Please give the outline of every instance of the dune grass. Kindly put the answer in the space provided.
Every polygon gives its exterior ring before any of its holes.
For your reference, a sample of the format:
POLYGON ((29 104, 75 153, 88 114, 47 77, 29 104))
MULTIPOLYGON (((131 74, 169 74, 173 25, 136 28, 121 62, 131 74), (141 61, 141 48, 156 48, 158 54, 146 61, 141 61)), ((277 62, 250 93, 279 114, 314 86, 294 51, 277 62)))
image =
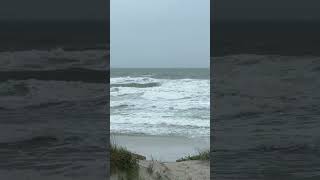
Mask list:
POLYGON ((209 161, 210 159, 210 150, 206 150, 204 151, 198 151, 200 152, 196 155, 191 155, 181 158, 175 161, 178 162, 179 162, 191 160, 200 160, 209 161))
POLYGON ((111 145, 110 146, 110 151, 111 157, 110 161, 111 173, 120 173, 118 172, 124 173, 131 177, 134 177, 138 175, 139 164, 138 163, 138 158, 132 153, 126 149, 113 144, 111 145))

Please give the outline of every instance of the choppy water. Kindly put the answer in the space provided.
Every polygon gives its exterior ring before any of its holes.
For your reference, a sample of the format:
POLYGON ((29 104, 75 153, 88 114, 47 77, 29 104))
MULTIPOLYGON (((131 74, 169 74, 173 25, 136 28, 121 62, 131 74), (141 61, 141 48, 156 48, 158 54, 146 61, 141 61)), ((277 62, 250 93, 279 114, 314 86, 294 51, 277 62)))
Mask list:
POLYGON ((107 171, 106 167, 108 134, 108 83, 107 73, 109 52, 105 49, 82 49, 67 50, 60 47, 46 50, 36 50, 4 51, 0 52, 0 172, 0 179, 51 179, 75 179, 105 179, 107 171))
POLYGON ((208 137, 210 133, 210 88, 209 69, 111 69, 111 83, 110 92, 111 124, 110 128, 112 133, 133 134, 162 135, 171 135, 193 137, 208 137))
POLYGON ((320 71, 320 57, 241 54, 212 58, 211 61, 213 69, 212 84, 213 102, 211 132, 214 140, 211 144, 213 161, 211 170, 214 179, 225 180, 235 179, 239 180, 276 179, 290 180, 303 179, 320 179, 320 134, 319 130, 320 124, 320 83, 319 79, 320 71))

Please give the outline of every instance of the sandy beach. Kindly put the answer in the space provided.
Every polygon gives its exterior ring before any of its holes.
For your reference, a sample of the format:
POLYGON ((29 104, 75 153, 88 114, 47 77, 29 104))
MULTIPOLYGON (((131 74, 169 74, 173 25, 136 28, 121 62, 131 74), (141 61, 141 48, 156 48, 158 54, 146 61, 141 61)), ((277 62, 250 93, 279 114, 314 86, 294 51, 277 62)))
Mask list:
MULTIPOLYGON (((139 179, 146 180, 160 179, 173 180, 210 180, 210 166, 209 161, 195 160, 190 160, 179 162, 175 161, 179 159, 191 155, 197 155, 200 151, 209 150, 209 138, 191 138, 175 136, 161 136, 139 135, 129 135, 111 134, 111 142, 115 143, 119 146, 124 147, 131 152, 144 156, 147 159, 138 161, 139 169, 139 179)), ((116 180, 121 179, 120 176, 125 177, 125 175, 113 174, 110 180, 116 180)))
POLYGON ((152 159, 157 160, 163 162, 174 162, 179 159, 185 156, 197 154, 200 151, 209 149, 210 145, 210 141, 209 137, 205 138, 191 138, 175 136, 161 136, 139 135, 127 135, 111 134, 110 140, 120 146, 127 148, 129 151, 145 156, 148 161, 152 159))
POLYGON ((205 161, 193 160, 195 161, 173 162, 169 162, 165 163, 156 161, 141 161, 139 162, 140 168, 140 174, 139 174, 141 179, 150 180, 156 179, 175 180, 209 180, 210 178, 210 165, 209 161, 205 161), (150 169, 151 166, 153 169, 151 172, 150 169))
MULTIPOLYGON (((179 162, 169 162, 165 163, 157 161, 145 160, 141 160, 139 163, 139 180, 155 180, 159 179, 168 180, 209 180, 210 178, 210 162, 208 161, 199 161, 199 160, 179 162), (150 170, 150 167, 152 167, 152 170, 150 170)), ((119 174, 115 174, 110 177, 111 180, 117 180, 122 178, 119 178, 119 174)))
MULTIPOLYGON (((139 177, 135 179, 144 180, 157 180, 161 179, 166 180, 210 180, 210 161, 192 160, 180 162, 163 162, 151 160, 139 160, 139 177)), ((123 174, 114 174, 109 178, 112 180, 118 180, 127 177, 127 179, 132 179, 123 174)))

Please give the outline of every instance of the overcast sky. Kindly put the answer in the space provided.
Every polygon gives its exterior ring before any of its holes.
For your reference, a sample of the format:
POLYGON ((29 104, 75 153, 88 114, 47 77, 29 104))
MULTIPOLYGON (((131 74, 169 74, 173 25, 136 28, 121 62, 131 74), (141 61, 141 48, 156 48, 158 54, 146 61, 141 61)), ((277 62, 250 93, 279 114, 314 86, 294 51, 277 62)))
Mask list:
POLYGON ((110 36, 111 40, 111 67, 124 67, 128 68, 133 67, 154 67, 158 68, 171 67, 209 67, 210 45, 210 0, 111 0, 111 32, 110 36))
MULTIPOLYGON (((0 7, 0 19, 104 19, 108 17, 109 6, 109 0, 1 0, 0 7)), ((210 0, 213 7, 214 13, 218 19, 315 19, 320 20, 320 0, 210 0)), ((151 4, 159 4, 154 0, 150 0, 149 4, 149 5, 143 5, 146 0, 111 0, 115 5, 128 10, 129 6, 136 7, 141 5, 140 9, 147 7, 151 4)), ((176 0, 164 0, 163 3, 168 4, 169 2, 177 5, 172 7, 182 8, 188 6, 187 4, 190 4, 190 0, 186 0, 186 2, 181 3, 176 0)), ((207 4, 208 0, 199 0, 191 3, 198 10, 202 4, 207 4)), ((158 11, 164 9, 160 7, 158 11)))

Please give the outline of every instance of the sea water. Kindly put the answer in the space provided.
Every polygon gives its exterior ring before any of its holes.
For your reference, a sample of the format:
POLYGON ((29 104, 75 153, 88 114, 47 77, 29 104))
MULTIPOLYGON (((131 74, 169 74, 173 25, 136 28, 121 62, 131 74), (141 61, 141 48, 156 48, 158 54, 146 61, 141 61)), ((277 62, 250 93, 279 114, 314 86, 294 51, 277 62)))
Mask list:
POLYGON ((130 134, 135 134, 156 135, 165 136, 169 135, 191 137, 208 137, 210 133, 210 73, 209 69, 111 69, 110 90, 110 127, 111 133, 130 134))

